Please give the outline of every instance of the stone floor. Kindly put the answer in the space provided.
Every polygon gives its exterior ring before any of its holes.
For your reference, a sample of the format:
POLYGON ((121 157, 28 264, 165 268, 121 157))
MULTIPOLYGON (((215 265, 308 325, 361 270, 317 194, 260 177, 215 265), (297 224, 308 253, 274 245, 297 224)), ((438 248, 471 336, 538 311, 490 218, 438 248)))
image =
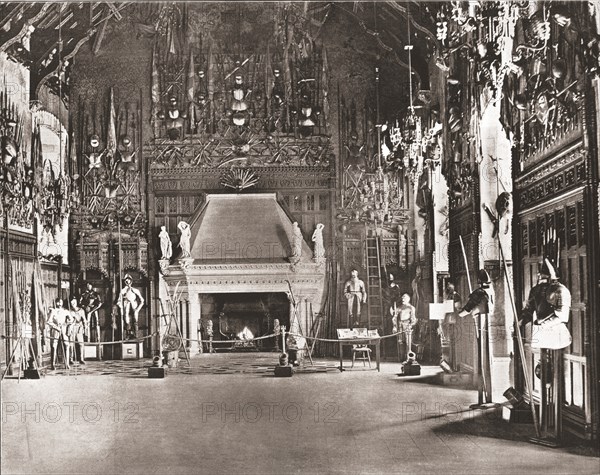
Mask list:
MULTIPOLYGON (((169 374, 267 374, 272 375, 274 366, 278 363, 278 353, 253 352, 251 353, 222 353, 198 355, 190 359, 190 364, 181 356, 176 368, 168 368, 169 374)), ((151 365, 151 359, 141 360, 105 360, 101 361, 87 360, 85 365, 74 363, 68 370, 60 363, 55 370, 51 370, 47 367, 41 368, 40 373, 45 376, 76 376, 96 374, 120 376, 147 376, 147 367, 151 365)), ((295 371, 303 373, 338 371, 339 361, 319 359, 312 364, 307 360, 295 371)), ((375 367, 374 361, 371 366, 375 367)))
POLYGON ((313 368, 307 364, 291 378, 274 378, 272 372, 278 354, 207 355, 193 358, 191 368, 182 362, 163 379, 147 379, 147 361, 89 362, 83 367, 73 368, 68 374, 61 370, 47 373, 41 380, 19 380, 9 377, 2 382, 2 474, 133 473, 153 474, 228 473, 378 473, 513 473, 600 473, 600 458, 594 449, 568 442, 565 448, 552 449, 528 443, 527 438, 534 433, 530 425, 505 424, 497 411, 475 411, 468 408, 477 399, 476 392, 430 384, 438 368, 424 367, 422 377, 398 378, 399 364, 382 363, 381 373, 361 365, 343 372, 337 370, 337 361, 319 359, 313 368))

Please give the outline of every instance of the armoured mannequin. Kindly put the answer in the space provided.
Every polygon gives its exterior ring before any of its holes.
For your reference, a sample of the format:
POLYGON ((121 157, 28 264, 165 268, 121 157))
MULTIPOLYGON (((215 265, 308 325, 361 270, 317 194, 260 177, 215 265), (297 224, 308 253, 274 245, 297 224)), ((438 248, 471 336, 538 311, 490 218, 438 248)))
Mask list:
POLYGON ((86 313, 86 318, 88 327, 86 332, 88 341, 100 342, 100 334, 99 309, 102 305, 99 295, 93 288, 92 283, 86 283, 86 291, 81 296, 79 300, 79 305, 83 308, 86 313), (96 331, 92 339, 91 327, 96 331))
POLYGON ((536 367, 534 372, 541 381, 541 392, 540 417, 542 428, 547 438, 547 431, 551 426, 553 430, 552 438, 560 438, 560 425, 557 421, 560 417, 560 408, 563 403, 562 387, 564 378, 562 368, 563 363, 562 350, 571 344, 571 336, 566 324, 569 319, 571 300, 571 293, 565 286, 558 281, 557 273, 549 260, 545 259, 539 273, 538 284, 532 288, 522 314, 521 324, 532 323, 531 334, 531 348, 540 348, 540 361, 536 367))
POLYGON ((355 269, 351 271, 351 278, 347 280, 344 286, 344 294, 348 303, 348 319, 354 327, 360 325, 361 308, 361 304, 366 303, 367 297, 366 287, 363 281, 358 278, 358 271, 355 269), (352 311, 356 303, 356 312, 352 311))
POLYGON ((138 315, 144 304, 144 299, 141 293, 136 289, 132 287, 133 279, 129 274, 126 274, 124 278, 124 285, 122 289, 117 303, 123 320, 123 324, 124 336, 131 339, 135 339, 137 336, 138 322, 138 315))
POLYGON ((72 298, 70 302, 71 328, 71 340, 77 345, 79 352, 73 347, 73 358, 79 355, 78 363, 85 364, 84 357, 84 335, 86 334, 87 320, 85 310, 80 307, 76 298, 72 298))
POLYGON ((398 336, 398 347, 400 360, 403 361, 408 358, 408 352, 410 352, 412 348, 412 338, 413 328, 416 323, 416 314, 415 307, 410 304, 410 296, 405 293, 401 297, 401 304, 398 306, 395 301, 393 305, 390 308, 390 314, 392 315, 393 333, 401 332, 398 336))
POLYGON ((474 316, 480 314, 493 314, 494 308, 494 302, 495 298, 493 289, 491 285, 491 280, 489 274, 482 268, 478 273, 478 280, 481 286, 477 288, 469 295, 467 303, 463 308, 459 314, 460 318, 470 313, 474 316))
POLYGON ((495 296, 490 277, 486 270, 482 269, 478 271, 478 281, 480 286, 471 292, 469 296, 466 304, 459 313, 460 318, 470 314, 476 319, 477 330, 478 350, 477 362, 478 366, 478 372, 480 376, 480 384, 478 394, 478 399, 479 405, 491 402, 490 382, 487 375, 490 375, 489 348, 489 343, 488 320, 494 312, 494 306, 495 296))
POLYGON ((386 299, 390 307, 394 305, 394 303, 398 304, 400 300, 401 294, 400 286, 396 283, 394 275, 390 273, 388 279, 388 286, 386 290, 386 299))
POLYGON ((63 352, 64 361, 66 369, 70 369, 69 361, 70 351, 69 337, 68 333, 71 320, 71 315, 63 306, 63 300, 59 298, 55 300, 55 306, 50 311, 47 324, 50 329, 51 349, 51 369, 55 370, 57 359, 57 351, 59 343, 60 342, 63 352))
POLYGON ((554 267, 546 258, 541 270, 538 284, 531 289, 527 302, 522 313, 522 323, 533 323, 531 344, 532 348, 553 349, 563 349, 571 343, 571 336, 565 324, 568 323, 571 303, 571 293, 564 285, 559 282, 554 267))

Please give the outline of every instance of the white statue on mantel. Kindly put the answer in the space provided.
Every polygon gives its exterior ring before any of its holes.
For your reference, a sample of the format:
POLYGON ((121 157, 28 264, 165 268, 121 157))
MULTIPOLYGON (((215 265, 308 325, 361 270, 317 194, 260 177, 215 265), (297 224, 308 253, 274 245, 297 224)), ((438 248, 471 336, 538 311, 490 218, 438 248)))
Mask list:
POLYGON ((318 223, 314 232, 312 236, 312 240, 314 243, 313 255, 313 259, 317 262, 323 262, 325 258, 325 251, 322 231, 323 233, 324 226, 322 223, 318 223))
POLYGON ((178 228, 181 234, 180 241, 179 245, 182 251, 182 258, 187 258, 191 257, 190 247, 191 231, 190 227, 188 223, 184 221, 179 221, 178 228))
POLYGON ((294 221, 292 231, 292 241, 291 256, 292 260, 297 261, 300 259, 302 252, 302 246, 303 238, 301 230, 297 222, 294 221))
POLYGON ((167 231, 165 226, 161 226, 161 230, 159 234, 160 243, 162 255, 161 259, 166 260, 170 259, 172 255, 172 243, 168 232, 167 231))

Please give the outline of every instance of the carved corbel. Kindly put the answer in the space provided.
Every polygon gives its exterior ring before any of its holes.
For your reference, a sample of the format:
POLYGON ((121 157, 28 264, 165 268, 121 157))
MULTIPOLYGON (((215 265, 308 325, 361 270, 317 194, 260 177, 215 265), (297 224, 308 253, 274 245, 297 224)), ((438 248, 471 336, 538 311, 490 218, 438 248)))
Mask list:
POLYGON ((193 258, 183 258, 179 259, 179 264, 182 271, 183 271, 186 276, 189 275, 190 269, 193 262, 193 258))
POLYGON ((158 261, 159 265, 160 271, 162 275, 166 276, 170 274, 169 267, 170 263, 169 259, 161 259, 158 261))

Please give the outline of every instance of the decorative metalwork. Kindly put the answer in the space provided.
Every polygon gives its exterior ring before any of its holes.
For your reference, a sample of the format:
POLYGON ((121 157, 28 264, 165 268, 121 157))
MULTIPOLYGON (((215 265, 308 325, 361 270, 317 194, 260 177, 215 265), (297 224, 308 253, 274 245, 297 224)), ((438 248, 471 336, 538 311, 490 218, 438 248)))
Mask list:
POLYGON ((238 169, 232 168, 226 172, 221 181, 221 184, 226 187, 231 188, 239 192, 247 188, 254 187, 259 180, 259 178, 254 171, 245 169, 238 169))
MULTIPOLYGON (((98 134, 92 133, 86 143, 81 144, 80 149, 84 151, 79 159, 81 180, 81 206, 78 210, 77 217, 87 227, 108 230, 113 229, 120 225, 123 231, 129 233, 144 233, 145 221, 141 206, 140 165, 138 157, 139 149, 136 130, 140 125, 126 114, 122 122, 117 122, 112 88, 110 92, 106 133, 104 140, 105 146, 101 148, 101 139, 98 134)), ((137 117, 134 111, 133 117, 137 117)))
MULTIPOLYGON (((337 215, 338 219, 348 222, 362 222, 373 223, 379 226, 397 224, 408 220, 408 212, 404 199, 404 175, 385 158, 391 154, 382 138, 382 132, 387 132, 387 125, 375 124, 376 137, 374 141, 377 148, 372 160, 368 159, 369 149, 373 147, 373 142, 369 136, 369 143, 359 143, 356 127, 356 107, 353 101, 349 113, 350 128, 345 146, 344 175, 340 211, 337 215)), ((375 69, 375 79, 377 107, 377 122, 379 122, 379 68, 375 69)))
POLYGON ((278 166, 308 166, 312 167, 329 165, 335 162, 330 137, 315 136, 303 138, 296 138, 292 136, 270 135, 265 136, 248 129, 242 134, 230 127, 224 135, 211 137, 205 140, 194 137, 187 137, 182 141, 156 140, 149 144, 146 154, 149 155, 153 168, 166 168, 192 166, 212 168, 235 166, 269 167, 278 166))
MULTIPOLYGON (((413 85, 412 48, 410 30, 410 13, 407 18, 408 26, 408 43, 405 47, 408 53, 409 97, 409 107, 401 121, 396 120, 395 125, 386 127, 389 140, 393 148, 382 153, 390 167, 403 170, 404 174, 409 180, 416 192, 419 185, 419 180, 426 167, 433 167, 441 163, 441 142, 439 136, 443 126, 437 122, 428 130, 423 126, 423 120, 416 110, 413 95, 413 85)), ((418 97, 426 102, 430 101, 429 91, 418 91, 418 97)))
POLYGON ((25 155, 22 149, 24 142, 24 124, 23 115, 19 113, 15 104, 10 100, 8 90, 0 91, 0 153, 1 157, 0 168, 0 214, 3 221, 7 216, 9 224, 31 229, 33 225, 33 218, 34 172, 32 167, 25 162, 25 155))
POLYGON ((174 55, 158 46, 154 55, 152 93, 156 137, 166 136, 173 140, 180 138, 183 134, 204 136, 221 135, 230 127, 241 128, 240 134, 247 127, 264 135, 276 133, 297 136, 323 135, 326 131, 326 115, 321 112, 328 109, 326 102, 326 71, 327 63, 325 52, 311 44, 309 57, 304 57, 300 54, 290 54, 287 64, 282 61, 283 53, 266 51, 242 56, 215 52, 212 47, 198 55, 186 57, 181 53, 174 55), (178 110, 176 119, 187 119, 176 124, 181 133, 178 138, 172 133, 173 124, 167 115, 178 110), (282 70, 289 70, 289 74, 282 74, 282 70))
POLYGON ((189 165, 211 167, 282 165, 320 166, 334 162, 327 129, 328 113, 327 57, 322 47, 316 44, 304 30, 294 25, 303 23, 297 18, 291 19, 293 7, 274 10, 273 22, 285 27, 285 35, 277 28, 275 43, 253 51, 240 44, 239 48, 219 47, 217 42, 201 34, 200 48, 188 37, 177 33, 185 22, 203 22, 206 18, 194 11, 171 6, 161 8, 152 63, 152 119, 154 127, 152 166, 184 166, 189 165), (235 49, 236 53, 226 52, 235 49))
POLYGON ((516 2, 502 0, 490 2, 471 1, 467 3, 454 1, 443 5, 437 13, 437 36, 443 47, 442 56, 439 60, 440 64, 445 65, 448 58, 454 53, 458 53, 472 64, 475 77, 475 85, 489 88, 493 100, 499 100, 504 78, 508 71, 517 71, 519 66, 513 63, 511 52, 506 47, 514 36, 514 27, 521 13, 519 7, 516 2))
MULTIPOLYGON (((79 175, 72 180, 63 168, 62 139, 62 129, 58 130, 60 143, 59 150, 59 170, 55 170, 51 162, 44 160, 41 139, 41 131, 38 123, 32 137, 32 162, 36 171, 35 181, 36 185, 35 190, 34 208, 39 218, 42 228, 53 235, 52 242, 57 231, 62 229, 65 222, 72 210, 78 207, 80 203, 78 181, 79 175)), ((56 243, 52 244, 50 237, 48 237, 44 256, 52 256, 52 249, 56 243)))
POLYGON ((576 13, 580 6, 549 3, 538 6, 534 13, 528 12, 517 24, 514 50, 510 72, 504 83, 504 110, 503 123, 514 135, 514 142, 520 152, 521 169, 532 166, 544 156, 565 145, 582 132, 581 106, 585 86, 581 80, 580 67, 587 66, 594 69, 588 57, 574 54, 584 38, 573 25, 578 22, 576 13))

